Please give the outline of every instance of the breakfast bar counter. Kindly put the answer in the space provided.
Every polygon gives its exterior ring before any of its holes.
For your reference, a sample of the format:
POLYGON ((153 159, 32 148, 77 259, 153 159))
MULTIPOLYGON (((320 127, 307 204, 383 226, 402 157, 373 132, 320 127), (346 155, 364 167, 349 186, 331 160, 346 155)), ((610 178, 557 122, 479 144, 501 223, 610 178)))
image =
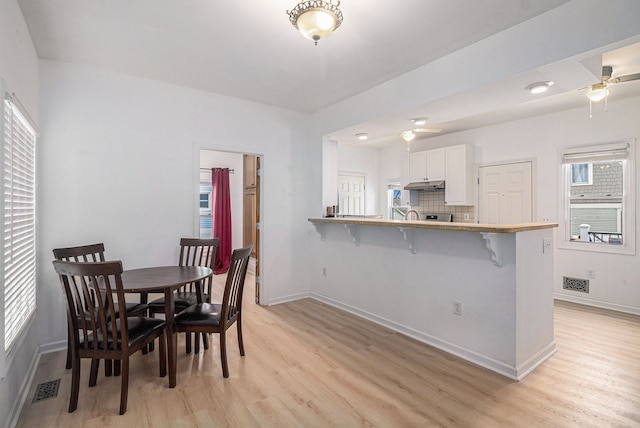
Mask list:
POLYGON ((312 239, 312 265, 310 275, 312 297, 360 316, 516 380, 523 378, 556 352, 553 329, 553 237, 557 223, 530 223, 503 225, 422 221, 405 221, 363 218, 308 218, 313 227, 308 231, 318 239, 312 239))

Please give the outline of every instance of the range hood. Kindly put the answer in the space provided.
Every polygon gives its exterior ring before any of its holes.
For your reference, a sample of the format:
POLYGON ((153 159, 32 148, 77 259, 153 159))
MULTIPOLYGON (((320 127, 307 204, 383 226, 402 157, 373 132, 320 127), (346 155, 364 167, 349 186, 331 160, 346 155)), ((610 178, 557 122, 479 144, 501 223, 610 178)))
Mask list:
POLYGON ((414 182, 408 184, 403 188, 406 190, 433 191, 436 191, 445 189, 445 180, 440 180, 438 181, 414 182))

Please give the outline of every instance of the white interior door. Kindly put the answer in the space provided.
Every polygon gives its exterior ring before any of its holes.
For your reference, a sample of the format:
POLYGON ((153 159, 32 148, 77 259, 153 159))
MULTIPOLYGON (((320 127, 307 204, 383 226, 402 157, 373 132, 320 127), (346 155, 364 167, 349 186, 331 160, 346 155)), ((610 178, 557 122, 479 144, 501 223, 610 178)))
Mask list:
POLYGON ((340 175, 338 176, 339 210, 340 214, 347 215, 364 215, 365 211, 365 176, 340 175))
POLYGON ((533 217, 532 208, 532 162, 520 162, 518 163, 479 167, 479 222, 493 224, 510 224, 531 222, 533 217))

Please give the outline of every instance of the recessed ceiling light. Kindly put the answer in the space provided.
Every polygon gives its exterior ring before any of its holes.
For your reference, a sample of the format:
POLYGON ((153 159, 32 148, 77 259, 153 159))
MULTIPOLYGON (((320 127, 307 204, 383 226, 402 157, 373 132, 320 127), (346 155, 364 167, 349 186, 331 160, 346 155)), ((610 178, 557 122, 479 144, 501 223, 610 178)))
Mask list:
POLYGON ((423 125, 426 123, 427 119, 426 117, 420 117, 418 118, 414 118, 410 120, 413 124, 418 125, 423 125))
POLYGON ((363 141, 368 139, 368 134, 366 133, 359 133, 354 135, 359 139, 357 140, 363 141))
POLYGON ((534 94, 539 94, 549 90, 547 89, 555 83, 551 81, 543 81, 541 82, 537 82, 529 85, 524 89, 534 94))

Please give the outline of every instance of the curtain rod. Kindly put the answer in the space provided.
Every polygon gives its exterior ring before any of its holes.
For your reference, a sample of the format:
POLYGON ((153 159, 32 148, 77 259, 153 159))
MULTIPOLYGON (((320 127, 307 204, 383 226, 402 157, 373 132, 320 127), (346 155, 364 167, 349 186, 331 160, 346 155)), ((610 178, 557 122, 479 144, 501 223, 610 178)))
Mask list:
MULTIPOLYGON (((206 171, 210 171, 216 168, 200 168, 201 171, 205 170, 206 171)), ((229 170, 230 173, 234 173, 234 169, 232 168, 230 169, 229 170)))

